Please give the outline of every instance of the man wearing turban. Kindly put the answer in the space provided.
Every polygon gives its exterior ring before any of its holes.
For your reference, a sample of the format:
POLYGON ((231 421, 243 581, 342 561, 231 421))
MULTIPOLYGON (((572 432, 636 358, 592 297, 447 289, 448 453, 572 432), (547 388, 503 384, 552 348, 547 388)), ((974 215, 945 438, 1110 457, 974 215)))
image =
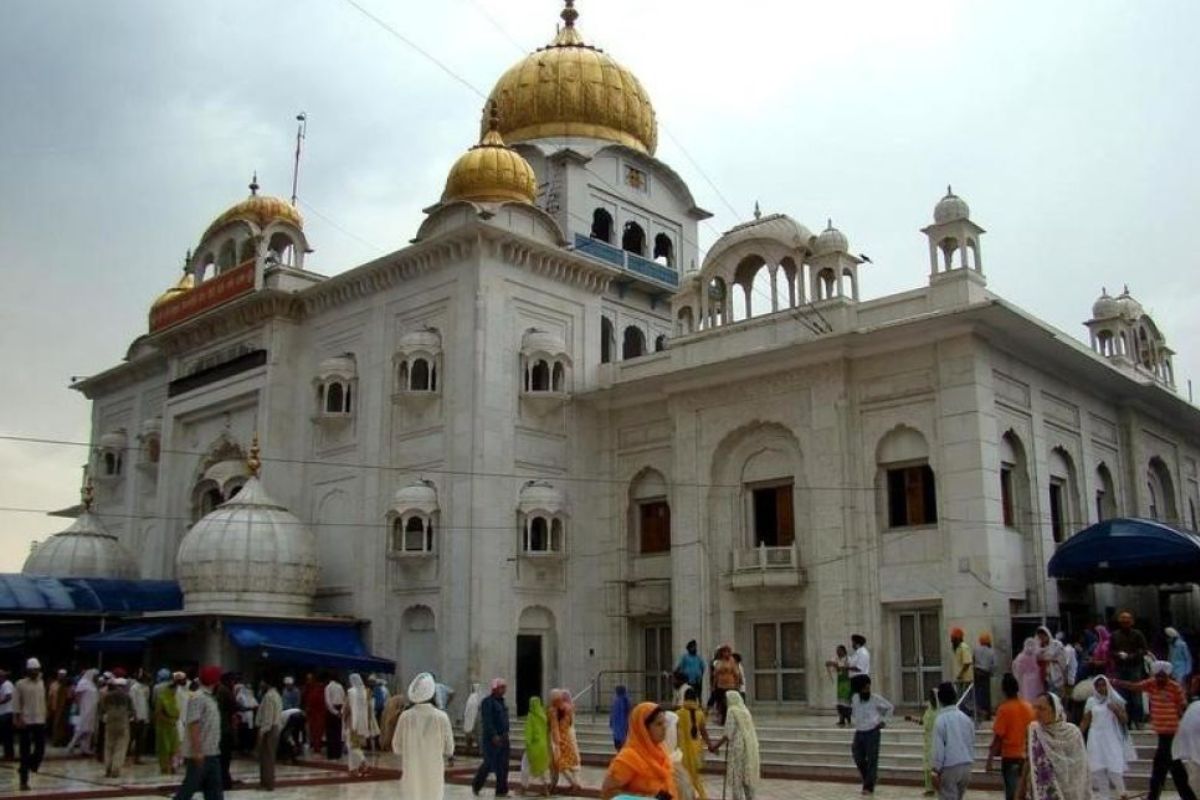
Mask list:
POLYGON ((403 771, 400 784, 400 797, 404 800, 424 800, 443 797, 445 761, 453 759, 455 745, 451 723, 448 715, 433 704, 437 684, 430 673, 420 673, 411 683, 408 690, 408 699, 414 705, 399 716, 391 744, 393 752, 401 757, 403 771))

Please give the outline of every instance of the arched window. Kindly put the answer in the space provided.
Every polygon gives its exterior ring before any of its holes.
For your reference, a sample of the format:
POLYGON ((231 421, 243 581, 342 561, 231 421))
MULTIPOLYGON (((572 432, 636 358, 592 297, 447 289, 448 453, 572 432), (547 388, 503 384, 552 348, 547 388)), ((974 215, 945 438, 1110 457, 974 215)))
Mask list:
POLYGON ((1028 470, 1024 448, 1018 436, 1010 429, 1000 439, 1000 482, 1003 522, 1006 527, 1024 530, 1029 521, 1030 507, 1028 470))
POLYGON ((272 235, 268 247, 267 260, 286 266, 295 266, 295 246, 291 237, 284 233, 279 232, 272 235))
POLYGON ((675 263, 673 245, 671 238, 666 233, 660 233, 655 236, 653 256, 654 260, 659 263, 669 267, 674 267, 675 263))
POLYGON ((410 389, 413 391, 431 391, 431 380, 430 367, 428 361, 422 358, 418 358, 413 361, 410 378, 410 389))
POLYGON ((256 257, 255 244, 254 239, 247 239, 242 243, 241 252, 239 263, 244 263, 255 258, 256 257))
POLYGON ((432 532, 421 518, 414 516, 409 519, 405 525, 404 550, 410 552, 425 552, 432 549, 432 532))
POLYGON ((666 348, 666 343, 667 339, 666 335, 660 335, 655 338, 655 352, 663 352, 666 348))
POLYGON ((530 368, 527 380, 527 391, 542 392, 551 390, 551 384, 550 367, 547 361, 543 359, 539 359, 530 368))
POLYGON ((1117 500, 1114 482, 1111 473, 1106 464, 1100 463, 1096 471, 1096 485, 1095 508, 1097 521, 1115 518, 1117 514, 1117 500))
POLYGON ((527 537, 526 550, 529 552, 547 552, 549 549, 549 527, 547 518, 542 516, 534 516, 530 522, 527 537))
POLYGON ((677 335, 687 335, 694 332, 694 318, 691 306, 684 306, 679 311, 677 317, 677 335))
POLYGON ((645 469, 630 487, 631 526, 635 532, 634 552, 646 555, 670 552, 671 542, 671 521, 666 482, 662 474, 652 469, 645 469))
POLYGON ((1149 508, 1150 518, 1169 522, 1179 520, 1175 502, 1174 484, 1169 469, 1164 461, 1160 457, 1156 456, 1150 460, 1147 473, 1149 508))
POLYGON ((614 327, 612 321, 606 316, 601 316, 601 363, 611 363, 612 359, 615 339, 614 327))
POLYGON ((917 430, 901 425, 889 433, 879 444, 877 455, 886 501, 886 524, 889 529, 937 524, 938 519, 935 476, 928 462, 929 452, 925 438, 917 430))
POLYGON ((1052 539, 1057 543, 1063 542, 1078 525, 1079 516, 1076 509, 1075 492, 1076 483, 1074 465, 1070 456, 1062 447, 1056 447, 1051 451, 1048 464, 1050 476, 1049 493, 1049 508, 1052 539))
POLYGON ((105 452, 104 457, 105 476, 116 476, 120 474, 120 463, 119 456, 113 452, 105 452))
POLYGON ((591 233, 592 238, 608 243, 612 242, 613 217, 608 211, 602 208, 596 208, 593 213, 591 233))
POLYGON ((236 251, 234 241, 231 239, 224 242, 219 251, 217 259, 217 275, 221 274, 236 265, 236 251))
POLYGON ((326 413, 334 414, 345 413, 346 409, 346 389, 340 382, 334 381, 327 386, 325 394, 325 404, 324 409, 326 413))
POLYGON ((645 256, 645 233, 641 226, 635 222, 631 221, 625 223, 623 231, 622 244, 622 249, 628 252, 641 256, 645 256))
POLYGON ((822 300, 832 299, 836 294, 837 280, 837 274, 830 268, 825 268, 820 271, 817 276, 817 299, 822 300))
POLYGON ((646 345, 645 336, 641 329, 634 325, 626 326, 623 336, 622 357, 625 360, 639 357, 645 354, 646 350, 646 345))
POLYGON ((562 363, 556 361, 552 367, 551 386, 553 392, 561 392, 565 391, 564 382, 565 384, 565 370, 562 363))

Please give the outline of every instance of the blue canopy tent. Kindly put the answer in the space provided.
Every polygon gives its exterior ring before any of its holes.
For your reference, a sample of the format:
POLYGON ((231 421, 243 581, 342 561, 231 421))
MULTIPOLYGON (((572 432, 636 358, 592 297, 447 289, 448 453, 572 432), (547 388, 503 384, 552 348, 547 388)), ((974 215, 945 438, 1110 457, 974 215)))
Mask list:
POLYGON ((1200 582, 1200 536, 1157 521, 1133 518, 1117 518, 1100 522, 1079 532, 1060 545, 1047 567, 1050 578, 1075 580, 1084 583, 1108 583, 1126 585, 1145 585, 1191 583, 1200 582))
POLYGON ((136 580, 85 578, 64 578, 18 574, 0 574, 0 616, 53 615, 121 616, 160 611, 175 611, 183 608, 183 598, 177 581, 159 580, 136 580))
POLYGON ((224 623, 225 632, 238 648, 255 652, 265 661, 292 666, 317 666, 372 672, 395 673, 395 662, 389 659, 372 656, 363 643, 357 626, 352 624, 264 621, 246 622, 229 620, 224 623))
POLYGON ((154 641, 162 637, 187 633, 193 629, 191 624, 179 622, 145 622, 122 627, 112 630, 76 638, 76 644, 80 649, 107 652, 130 653, 143 651, 154 641))

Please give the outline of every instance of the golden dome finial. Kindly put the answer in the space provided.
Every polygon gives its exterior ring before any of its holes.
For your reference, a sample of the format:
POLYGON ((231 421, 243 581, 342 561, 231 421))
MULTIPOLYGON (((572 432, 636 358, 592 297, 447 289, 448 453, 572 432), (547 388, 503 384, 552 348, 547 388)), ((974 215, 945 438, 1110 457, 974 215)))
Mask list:
POLYGON ((565 27, 573 28, 576 21, 579 15, 578 11, 574 7, 574 0, 565 0, 565 6, 559 17, 563 19, 565 27))
POLYGON ((259 438, 256 431, 253 436, 249 454, 246 460, 247 467, 253 477, 258 478, 262 465, 260 454, 259 438))
POLYGON ((259 187, 257 176, 257 172, 256 169, 253 173, 252 180, 249 186, 250 191, 252 197, 257 195, 259 187))
POLYGON ((461 200, 480 202, 515 202, 534 203, 537 193, 536 176, 531 166, 518 152, 507 146, 500 133, 500 111, 497 103, 491 99, 485 109, 486 128, 478 144, 469 149, 451 168, 442 197, 442 202, 461 200))
POLYGON ((87 475, 84 485, 81 490, 81 498, 83 507, 85 512, 89 513, 91 512, 95 497, 94 486, 90 475, 87 475))

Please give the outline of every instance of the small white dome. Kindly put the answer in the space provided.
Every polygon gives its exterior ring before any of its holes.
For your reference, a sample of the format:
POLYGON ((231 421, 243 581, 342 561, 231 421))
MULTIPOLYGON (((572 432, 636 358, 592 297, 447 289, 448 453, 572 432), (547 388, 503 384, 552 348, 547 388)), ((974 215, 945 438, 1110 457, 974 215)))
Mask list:
POLYGON ((94 514, 85 510, 66 531, 54 535, 39 545, 27 558, 22 569, 22 574, 39 576, 125 579, 139 579, 140 571, 132 554, 120 542, 117 537, 107 532, 94 514))
POLYGON ((1145 314, 1143 306, 1129 293, 1128 286, 1125 286, 1123 292, 1116 300, 1120 308, 1120 314, 1130 320, 1136 320, 1141 318, 1145 314))
POLYGON ((1093 319, 1099 320, 1110 319, 1119 316, 1121 311, 1121 302, 1114 298, 1108 294, 1106 288, 1103 288, 1101 296, 1093 303, 1092 312, 1093 319))
POLYGON ((841 231, 834 227, 830 218, 825 230, 817 236, 814 246, 814 253, 819 255, 829 253, 848 253, 849 249, 848 239, 841 231))
POLYGON ((418 511, 428 515, 438 511, 438 504, 436 488, 430 481, 421 480, 413 484, 400 488, 394 495, 392 501, 392 510, 399 514, 403 514, 412 511, 418 511))
POLYGON ((566 355, 566 346, 564 340, 558 335, 542 330, 534 328, 530 328, 523 334, 521 351, 527 355, 539 353, 551 356, 566 355))
POLYGON ((935 223, 940 224, 953 221, 969 219, 970 212, 969 207, 965 200, 953 193, 951 187, 947 185, 947 194, 936 205, 933 214, 935 223))
POLYGON ((547 481, 534 480, 526 483, 520 490, 519 503, 520 510, 526 514, 537 512, 556 514, 562 512, 565 508, 565 500, 560 490, 547 481))
POLYGON ((423 328, 425 329, 414 330, 404 334, 399 341, 399 349, 406 352, 413 351, 420 351, 435 352, 441 349, 441 335, 435 328, 423 328))
POLYGON ((334 377, 340 377, 346 379, 353 379, 356 375, 356 364, 354 356, 348 353, 324 359, 318 366, 317 373, 319 378, 323 380, 334 377))
POLYGON ((257 477, 251 477, 238 494, 197 522, 186 535, 180 545, 176 560, 178 578, 184 594, 185 608, 190 611, 239 613, 308 614, 317 585, 318 565, 316 539, 311 530, 285 508, 269 497, 257 477))
POLYGON ((704 261, 705 266, 716 261, 727 251, 741 243, 756 240, 767 240, 778 243, 791 250, 805 250, 810 248, 814 237, 807 228, 787 215, 778 213, 758 217, 748 222, 735 226, 721 236, 708 251, 704 261))
POLYGON ((125 429, 121 428, 104 434, 99 439, 98 444, 101 449, 120 451, 125 449, 128 442, 128 438, 125 429))

